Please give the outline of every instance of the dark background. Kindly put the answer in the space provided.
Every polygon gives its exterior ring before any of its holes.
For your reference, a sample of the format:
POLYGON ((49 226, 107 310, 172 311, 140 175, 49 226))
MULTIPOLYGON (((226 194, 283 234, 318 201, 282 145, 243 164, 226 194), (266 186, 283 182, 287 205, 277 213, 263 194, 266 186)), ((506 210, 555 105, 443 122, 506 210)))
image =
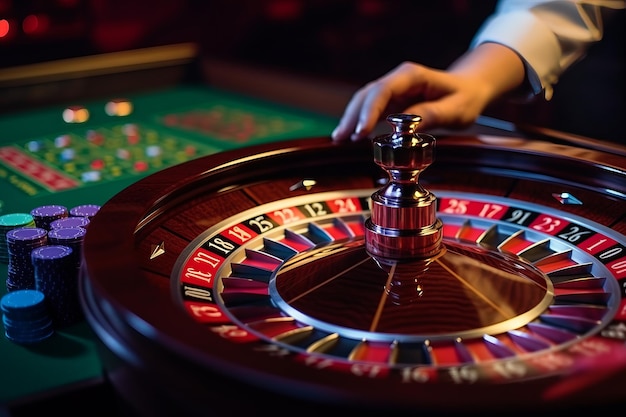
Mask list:
MULTIPOLYGON (((199 44, 203 55, 235 62, 254 68, 284 71, 313 77, 321 81, 345 81, 356 88, 388 71, 405 59, 443 69, 466 50, 473 35, 483 21, 495 8, 495 0, 448 0, 426 1, 402 0, 136 0, 0 0, 0 68, 29 64, 59 59, 191 41, 199 44)), ((587 58, 577 63, 561 78, 551 102, 540 100, 525 104, 499 103, 486 110, 487 115, 516 122, 537 125, 593 138, 626 143, 621 123, 624 116, 624 15, 622 11, 607 20, 605 40, 592 47, 587 58)))

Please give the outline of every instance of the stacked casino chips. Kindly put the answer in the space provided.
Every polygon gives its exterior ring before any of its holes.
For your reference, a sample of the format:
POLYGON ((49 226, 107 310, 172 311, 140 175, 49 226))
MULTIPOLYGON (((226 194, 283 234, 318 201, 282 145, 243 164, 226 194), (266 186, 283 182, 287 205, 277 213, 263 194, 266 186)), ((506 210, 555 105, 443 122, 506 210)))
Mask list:
POLYGON ((36 227, 33 217, 28 213, 11 213, 0 216, 0 262, 6 264, 7 264, 9 260, 6 237, 6 233, 13 229, 25 227, 36 227))
POLYGON ((69 217, 69 210, 65 206, 59 205, 45 205, 34 208, 30 213, 32 215, 37 226, 38 227, 48 230, 50 229, 50 224, 54 221, 60 219, 69 217))
POLYGON ((47 230, 37 227, 24 227, 10 230, 6 234, 7 250, 9 259, 7 272, 6 287, 9 292, 21 289, 35 289, 34 269, 32 264, 31 255, 32 250, 38 247, 44 246, 48 243, 47 234, 47 230))
POLYGON ((46 339, 54 334, 54 328, 52 320, 47 308, 45 296, 42 292, 32 289, 21 289, 5 294, 0 301, 0 308, 2 312, 2 318, 6 337, 13 342, 21 344, 31 344, 39 342, 46 339))
MULTIPOLYGON (((48 205, 36 207, 29 213, 14 213, 0 216, 0 262, 8 264, 6 284, 8 294, 20 293, 23 298, 28 298, 22 291, 31 291, 41 294, 46 300, 46 316, 37 307, 27 307, 26 299, 21 299, 22 308, 27 312, 21 313, 13 312, 5 313, 5 321, 6 337, 19 343, 33 343, 49 336, 52 328, 61 328, 82 320, 83 316, 78 293, 78 278, 83 238, 90 220, 100 209, 100 205, 84 204, 69 209, 60 205, 48 205)), ((33 297, 35 293, 28 293, 33 297)))
POLYGON ((55 328, 61 328, 80 321, 83 317, 78 294, 78 280, 76 264, 72 248, 64 245, 47 245, 34 249, 31 254, 35 278, 35 287, 44 294, 47 299, 50 312, 55 328))
POLYGON ((54 245, 62 245, 70 247, 73 252, 73 258, 77 269, 80 265, 81 259, 82 242, 87 230, 82 227, 61 227, 59 228, 52 228, 48 233, 48 243, 54 245))

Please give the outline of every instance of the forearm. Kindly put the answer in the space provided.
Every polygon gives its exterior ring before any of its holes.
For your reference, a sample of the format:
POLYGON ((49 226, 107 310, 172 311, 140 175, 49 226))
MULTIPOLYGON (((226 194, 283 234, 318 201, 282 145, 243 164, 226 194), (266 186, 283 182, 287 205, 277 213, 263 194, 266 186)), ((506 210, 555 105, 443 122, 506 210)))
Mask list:
POLYGON ((482 44, 463 55, 448 68, 449 72, 467 79, 467 81, 479 86, 480 94, 485 105, 501 96, 518 88, 525 82, 525 68, 522 60, 517 53, 505 46, 495 43, 488 42, 482 44))
POLYGON ((508 46, 512 50, 518 53, 525 65, 528 90, 524 92, 527 98, 544 91, 546 100, 551 98, 553 88, 564 71, 573 63, 582 57, 591 44, 600 40, 603 34, 602 13, 614 9, 624 8, 624 1, 616 0, 544 0, 500 0, 495 13, 488 18, 473 38, 470 49, 477 47, 486 42, 492 42, 508 46))

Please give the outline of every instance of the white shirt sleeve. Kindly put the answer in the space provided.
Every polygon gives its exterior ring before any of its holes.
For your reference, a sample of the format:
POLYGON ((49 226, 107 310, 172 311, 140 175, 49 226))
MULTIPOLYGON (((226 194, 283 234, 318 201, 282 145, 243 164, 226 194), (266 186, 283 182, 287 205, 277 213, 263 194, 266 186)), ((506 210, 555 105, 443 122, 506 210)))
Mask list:
POLYGON ((624 8, 626 4, 624 0, 585 1, 569 0, 500 0, 495 11, 483 24, 471 42, 470 49, 487 42, 499 43, 512 49, 523 59, 526 68, 527 80, 532 90, 531 95, 535 95, 544 91, 545 98, 549 100, 552 96, 553 87, 557 82, 561 74, 572 64, 583 57, 588 47, 602 38, 603 32, 601 8, 605 7, 615 9, 624 8))

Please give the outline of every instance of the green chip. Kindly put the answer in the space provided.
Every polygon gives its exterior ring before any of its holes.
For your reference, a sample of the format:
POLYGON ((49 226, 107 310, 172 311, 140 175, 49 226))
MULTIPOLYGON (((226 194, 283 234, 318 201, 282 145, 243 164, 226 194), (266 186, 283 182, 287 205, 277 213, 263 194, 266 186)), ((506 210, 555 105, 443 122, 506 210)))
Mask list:
POLYGON ((0 216, 0 226, 13 227, 23 227, 27 226, 32 223, 34 223, 34 219, 32 215, 28 213, 11 213, 0 216))

